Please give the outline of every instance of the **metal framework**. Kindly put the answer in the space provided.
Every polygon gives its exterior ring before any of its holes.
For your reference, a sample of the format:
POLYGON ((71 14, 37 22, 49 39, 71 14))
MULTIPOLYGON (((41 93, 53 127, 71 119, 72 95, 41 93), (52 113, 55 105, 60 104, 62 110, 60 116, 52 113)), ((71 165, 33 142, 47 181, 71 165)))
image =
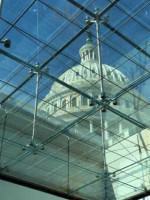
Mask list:
MULTIPOLYGON (((77 117, 77 119, 58 130, 53 135, 48 137, 41 142, 35 145, 33 150, 27 147, 27 151, 9 162, 6 166, 0 169, 0 179, 5 180, 39 190, 66 198, 77 199, 84 199, 84 197, 78 197, 78 192, 84 188, 96 183, 97 182, 103 180, 105 181, 105 191, 107 196, 107 185, 106 183, 114 174, 123 172, 130 168, 149 160, 149 153, 143 158, 121 168, 109 173, 107 171, 107 167, 105 155, 106 148, 105 145, 105 129, 103 125, 104 121, 103 113, 102 109, 106 109, 106 113, 109 111, 119 117, 139 128, 141 131, 145 129, 149 130, 149 125, 131 116, 126 114, 111 106, 110 104, 122 97, 127 93, 132 95, 132 90, 150 78, 150 74, 149 69, 146 69, 143 63, 131 56, 125 55, 123 56, 129 61, 130 61, 145 71, 144 73, 134 80, 124 88, 120 87, 120 91, 110 97, 106 97, 103 84, 103 81, 108 79, 103 74, 101 49, 101 44, 106 44, 117 52, 118 50, 109 44, 107 41, 112 34, 119 36, 125 43, 130 45, 135 50, 147 59, 149 59, 150 55, 146 49, 148 45, 144 47, 136 43, 119 31, 119 28, 135 17, 140 11, 148 6, 150 2, 145 2, 145 4, 131 16, 126 20, 117 28, 105 21, 103 21, 103 26, 111 32, 102 40, 99 35, 99 23, 104 15, 108 13, 115 6, 121 10, 122 8, 119 3, 119 0, 114 0, 105 8, 100 12, 94 13, 87 7, 73 0, 67 0, 67 2, 85 14, 89 15, 93 19, 87 25, 83 27, 78 23, 71 19, 68 19, 69 22, 81 29, 60 48, 56 51, 54 47, 55 53, 43 62, 40 67, 34 66, 31 61, 26 61, 13 53, 0 48, 0 54, 6 58, 34 71, 35 72, 31 74, 20 83, 6 96, 0 100, 0 104, 3 106, 7 105, 7 102, 29 82, 33 79, 35 74, 37 75, 35 99, 35 105, 33 121, 33 129, 32 133, 31 144, 34 144, 36 124, 38 100, 40 76, 42 75, 45 79, 55 82, 67 88, 75 93, 84 97, 93 102, 96 105, 88 111, 77 117), (9 176, 5 174, 10 167, 14 167, 17 163, 22 162, 35 152, 39 152, 42 156, 41 147, 52 142, 60 136, 62 136, 68 131, 97 112, 100 111, 103 142, 104 169, 104 173, 98 173, 99 175, 98 179, 91 181, 72 191, 70 191, 70 166, 78 166, 77 164, 73 165, 70 158, 71 145, 71 141, 70 137, 66 136, 67 140, 67 192, 58 192, 58 189, 54 190, 49 188, 13 177, 9 176), (99 74, 101 86, 100 91, 101 99, 99 100, 89 95, 86 91, 82 91, 60 79, 56 76, 43 70, 45 68, 57 59, 61 55, 77 63, 75 59, 73 59, 67 54, 64 52, 87 31, 89 27, 92 27, 94 21, 96 25, 96 36, 92 33, 93 37, 95 37, 97 41, 99 68, 99 74)), ((20 21, 32 8, 37 1, 52 10, 61 16, 61 12, 56 8, 47 4, 41 0, 38 1, 34 0, 22 11, 12 23, 8 21, 9 27, 1 34, 0 39, 1 41, 14 27, 17 29, 17 25, 20 21)), ((4 133, 7 119, 8 121, 10 117, 5 115, 5 120, 0 124, 3 125, 3 133, 1 139, 1 145, 0 162, 2 158, 2 149, 7 139, 4 137, 4 133)), ((40 41, 43 45, 42 49, 51 47, 50 43, 44 42, 29 33, 28 37, 33 40, 40 41)), ((144 191, 140 188, 141 193, 127 199, 137 199, 150 194, 149 190, 144 191)), ((148 150, 142 138, 142 148, 148 150)), ((124 183, 118 180, 118 183, 123 184, 127 186, 131 186, 130 183, 124 183)), ((18 28, 18 30, 26 35, 26 32, 18 28)), ((2 17, 3 21, 7 23, 7 19, 2 17)), ((136 18, 135 20, 140 24, 140 23, 136 18)), ((116 179, 112 177, 112 181, 116 179)), ((85 169, 81 167, 80 169, 86 170, 85 169)), ((121 51, 118 52, 123 55, 121 51)), ((146 101, 141 98, 143 102, 146 101)), ((2 13, 0 9, 0 15, 2 13)))

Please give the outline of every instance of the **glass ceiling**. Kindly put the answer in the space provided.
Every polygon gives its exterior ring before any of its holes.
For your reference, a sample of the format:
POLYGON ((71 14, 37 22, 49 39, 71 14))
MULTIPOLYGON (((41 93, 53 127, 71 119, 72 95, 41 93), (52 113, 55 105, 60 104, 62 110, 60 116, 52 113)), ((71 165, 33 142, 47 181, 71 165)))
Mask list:
POLYGON ((150 131, 149 127, 150 97, 150 0, 136 0, 132 1, 122 0, 54 0, 1 0, 0 11, 0 100, 1 107, 0 112, 0 177, 7 179, 11 178, 27 182, 35 185, 39 188, 47 188, 50 192, 54 190, 57 195, 72 199, 86 199, 93 200, 106 199, 112 200, 137 199, 146 194, 150 189, 150 131), (87 57, 87 53, 79 56, 79 51, 86 43, 87 36, 91 38, 93 47, 92 52, 96 52, 99 46, 95 24, 96 19, 99 23, 100 46, 102 66, 98 64, 94 67, 99 57, 88 57, 89 61, 84 61, 87 57), (9 49, 3 43, 7 38, 12 42, 9 49), (104 83, 105 98, 101 98, 101 91, 102 83, 104 83), (93 21, 88 24, 84 21, 87 16, 93 21), (94 11, 95 7, 99 9, 97 17, 94 11), (102 67, 103 75, 98 71, 102 67), (108 15, 109 21, 105 20, 108 15))

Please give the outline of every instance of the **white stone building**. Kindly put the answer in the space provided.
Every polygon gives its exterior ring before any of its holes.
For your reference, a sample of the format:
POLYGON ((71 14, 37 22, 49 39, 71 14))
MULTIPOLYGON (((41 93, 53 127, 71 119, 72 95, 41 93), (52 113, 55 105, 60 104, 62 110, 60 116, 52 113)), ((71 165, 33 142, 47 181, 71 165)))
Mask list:
MULTIPOLYGON (((113 113, 112 112, 103 110, 104 126, 106 159, 108 167, 109 178, 112 182, 114 190, 115 196, 124 195, 127 197, 131 195, 130 193, 136 194, 136 188, 141 187, 141 192, 149 187, 149 172, 147 175, 147 167, 141 169, 142 165, 139 161, 149 155, 146 147, 150 142, 149 130, 145 129, 144 131, 138 127, 121 118, 113 113), (134 186, 127 189, 129 183, 134 186), (133 174, 133 177, 127 176, 133 174), (121 185, 118 190, 118 184, 121 185), (131 167, 132 165, 136 167, 131 167)), ((44 111, 49 114, 68 123, 72 122, 85 113, 91 110, 94 105, 88 99, 57 83, 54 83, 49 93, 39 105, 37 109, 44 111)), ((86 93, 93 98, 100 100, 100 79, 97 54, 97 49, 88 38, 86 44, 80 49, 81 63, 68 70, 59 77, 59 79, 86 93)), ((95 113, 79 123, 71 130, 70 136, 83 140, 87 143, 94 145, 98 147, 102 147, 102 132, 100 123, 100 112, 98 109, 95 113)), ((109 105, 127 115, 131 115, 133 118, 142 122, 147 120, 149 109, 136 113, 137 109, 142 108, 146 105, 146 101, 139 93, 132 89, 129 94, 127 93, 121 97, 115 102, 111 102, 109 105), (139 102, 139 97, 141 101, 139 102)), ((103 64, 102 64, 104 80, 104 89, 106 98, 110 98, 129 84, 128 78, 122 73, 113 67, 103 64)), ((100 173, 103 173, 103 156, 101 152, 101 165, 99 169, 100 173)), ((102 180, 101 185, 103 191, 104 183, 102 180)), ((146 161, 146 165, 149 165, 148 161, 146 161)))

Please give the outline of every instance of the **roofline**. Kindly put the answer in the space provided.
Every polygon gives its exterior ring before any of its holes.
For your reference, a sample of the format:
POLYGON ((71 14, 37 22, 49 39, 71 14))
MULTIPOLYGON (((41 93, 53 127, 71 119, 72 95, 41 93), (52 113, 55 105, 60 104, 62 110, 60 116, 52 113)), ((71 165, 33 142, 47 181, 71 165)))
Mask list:
POLYGON ((30 181, 22 180, 20 179, 15 177, 4 174, 0 174, 0 179, 4 181, 5 181, 19 185, 21 185, 21 186, 33 189, 46 193, 60 197, 65 198, 72 200, 87 200, 70 194, 68 194, 64 192, 58 191, 54 189, 49 188, 44 186, 42 186, 38 184, 29 182, 30 181))

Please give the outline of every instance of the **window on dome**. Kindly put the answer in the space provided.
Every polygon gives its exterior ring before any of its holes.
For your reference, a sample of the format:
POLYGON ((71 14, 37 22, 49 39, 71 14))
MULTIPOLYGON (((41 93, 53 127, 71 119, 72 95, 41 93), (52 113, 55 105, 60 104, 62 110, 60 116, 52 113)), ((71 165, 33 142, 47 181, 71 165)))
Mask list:
POLYGON ((111 80, 112 79, 111 74, 111 72, 107 70, 107 74, 106 79, 110 79, 111 80))
POLYGON ((91 49, 90 54, 90 59, 94 58, 93 57, 93 51, 91 49))
POLYGON ((124 83, 126 83, 124 78, 121 76, 121 81, 124 83))
POLYGON ((95 61, 96 57, 96 54, 93 50, 93 58, 95 61))
POLYGON ((87 70, 85 68, 83 72, 86 77, 87 75, 87 70))
POLYGON ((71 102, 71 107, 76 107, 77 103, 76 101, 76 97, 72 97, 71 102))
POLYGON ((84 61, 85 59, 85 52, 83 52, 82 57, 84 61))
POLYGON ((129 83, 127 82, 129 81, 125 78, 122 78, 122 82, 125 84, 129 83))
POLYGON ((115 71, 114 74, 116 80, 120 80, 117 73, 115 71))
POLYGON ((88 60, 89 56, 88 50, 86 50, 86 60, 88 60))
POLYGON ((57 103, 56 103, 52 106, 54 106, 54 112, 56 112, 58 108, 57 107, 57 103))
POLYGON ((66 101, 67 100, 63 100, 62 103, 62 107, 65 111, 66 109, 66 104, 67 106, 66 101))
POLYGON ((92 77, 96 77, 96 73, 94 67, 91 71, 92 73, 92 77))
POLYGON ((79 76, 79 71, 76 71, 76 77, 78 80, 79 76))

